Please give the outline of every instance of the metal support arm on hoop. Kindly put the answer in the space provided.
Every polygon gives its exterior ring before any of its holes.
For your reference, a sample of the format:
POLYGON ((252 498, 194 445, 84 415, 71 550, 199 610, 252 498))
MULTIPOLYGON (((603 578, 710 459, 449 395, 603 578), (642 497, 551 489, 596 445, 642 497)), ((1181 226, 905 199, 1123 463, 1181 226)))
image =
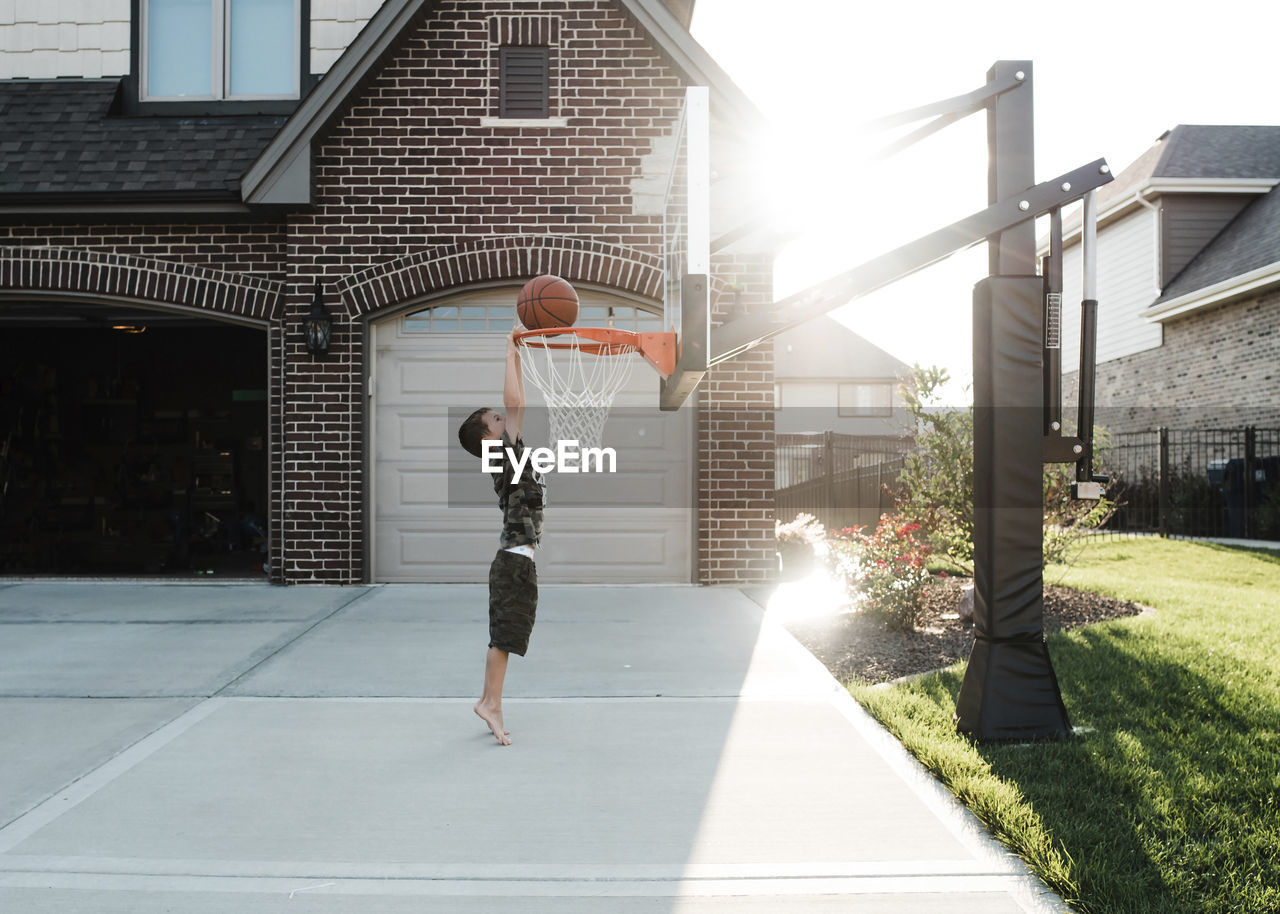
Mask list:
POLYGON ((1063 247, 1063 228, 1060 209, 1051 210, 1050 254, 1044 258, 1045 321, 1045 343, 1043 348, 1044 404, 1044 434, 1043 463, 1076 463, 1076 479, 1073 485, 1073 498, 1096 500, 1104 496, 1110 476, 1093 472, 1094 450, 1093 425, 1096 367, 1097 266, 1096 261, 1097 207, 1095 191, 1084 194, 1081 238, 1084 295, 1081 304, 1080 359, 1078 373, 1078 419, 1076 436, 1062 435, 1061 342, 1060 338, 1063 247))
POLYGON ((894 250, 806 290, 776 302, 772 309, 780 317, 750 316, 732 320, 711 331, 709 366, 726 361, 785 331, 916 272, 994 235, 1062 206, 1113 180, 1105 159, 1100 159, 1046 182, 894 250))
POLYGON ((868 122, 864 127, 869 130, 883 130, 931 117, 935 119, 877 152, 873 158, 884 159, 896 154, 952 123, 985 108, 993 99, 1002 94, 1025 84, 1025 73, 1019 71, 989 83, 967 94, 904 111, 868 122))
POLYGON ((985 106, 991 99, 1024 83, 1016 74, 1012 74, 1007 78, 990 82, 968 93, 878 118, 861 125, 867 130, 884 130, 921 120, 927 117, 959 113, 962 115, 974 112, 985 106))

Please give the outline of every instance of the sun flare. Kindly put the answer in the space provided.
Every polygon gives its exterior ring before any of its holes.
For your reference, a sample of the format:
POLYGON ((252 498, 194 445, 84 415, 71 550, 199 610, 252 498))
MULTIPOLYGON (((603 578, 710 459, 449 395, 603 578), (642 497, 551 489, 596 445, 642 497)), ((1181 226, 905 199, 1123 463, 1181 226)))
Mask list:
POLYGON ((806 577, 796 581, 785 581, 779 584, 767 604, 766 617, 784 624, 797 621, 829 617, 855 611, 844 583, 823 567, 819 567, 806 577))

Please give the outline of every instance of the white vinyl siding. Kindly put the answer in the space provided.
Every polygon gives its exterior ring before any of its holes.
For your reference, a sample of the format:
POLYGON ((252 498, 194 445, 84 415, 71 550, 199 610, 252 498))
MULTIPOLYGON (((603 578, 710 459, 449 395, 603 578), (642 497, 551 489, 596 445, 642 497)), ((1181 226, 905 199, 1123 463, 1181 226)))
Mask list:
POLYGON ((311 15, 311 72, 316 73, 326 73, 382 5, 385 0, 312 0, 311 15))
MULTIPOLYGON (((62 77, 101 78, 129 74, 131 0, 0 0, 0 80, 21 77, 39 79, 62 77)), ((384 0, 311 0, 311 71, 325 73, 383 4, 384 0)))
POLYGON ((129 36, 130 0, 0 0, 0 80, 19 77, 42 79, 64 76, 91 78, 126 75, 129 70, 129 36))
MULTIPOLYGON (((1156 239, 1156 212, 1144 208, 1098 230, 1098 302, 1097 359, 1099 363, 1158 347, 1162 340, 1161 326, 1142 319, 1141 312, 1159 296, 1156 274, 1158 255, 1156 239)), ((1081 246, 1074 243, 1064 251, 1064 290, 1062 313, 1062 365, 1064 373, 1078 369, 1082 280, 1081 246)))

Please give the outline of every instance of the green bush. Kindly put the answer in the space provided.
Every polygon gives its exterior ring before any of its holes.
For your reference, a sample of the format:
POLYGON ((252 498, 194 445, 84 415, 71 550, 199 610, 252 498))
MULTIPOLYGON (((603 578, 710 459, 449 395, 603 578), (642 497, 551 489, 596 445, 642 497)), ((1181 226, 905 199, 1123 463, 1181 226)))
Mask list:
MULTIPOLYGON (((974 436, 972 407, 951 410, 936 403, 938 391, 950 379, 946 370, 939 367, 924 368, 916 364, 912 371, 912 382, 900 389, 908 412, 915 421, 918 453, 907 456, 906 464, 896 481, 895 501, 897 513, 923 526, 935 558, 964 572, 973 573, 973 515, 974 511, 973 456, 974 436)), ((1044 515, 1043 556, 1046 563, 1067 561, 1088 533, 1104 524, 1115 512, 1115 505, 1106 499, 1096 501, 1071 498, 1074 464, 1045 464, 1043 479, 1044 515)), ((1105 430, 1095 427, 1095 462, 1100 459, 1110 441, 1105 430)))
POLYGON ((912 371, 912 383, 900 388, 906 407, 914 422, 918 452, 907 456, 904 469, 898 476, 895 503, 897 513, 922 525, 935 556, 971 575, 973 567, 973 408, 948 410, 932 404, 939 390, 949 379, 948 371, 939 367, 923 368, 917 364, 912 371))
POLYGON ((1274 485, 1270 491, 1256 510, 1254 522, 1256 528, 1255 535, 1262 539, 1271 540, 1280 539, 1280 485, 1274 485))

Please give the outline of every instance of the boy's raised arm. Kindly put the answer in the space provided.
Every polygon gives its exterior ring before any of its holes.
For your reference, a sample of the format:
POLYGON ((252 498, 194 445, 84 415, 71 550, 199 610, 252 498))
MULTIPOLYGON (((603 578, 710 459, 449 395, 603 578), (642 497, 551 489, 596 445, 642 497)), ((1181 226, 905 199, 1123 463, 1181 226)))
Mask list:
POLYGON ((520 359, 519 348, 515 341, 515 334, 525 328, 517 321, 508 337, 504 389, 504 406, 507 412, 506 423, 507 433, 513 443, 521 436, 525 404, 525 396, 520 359))

